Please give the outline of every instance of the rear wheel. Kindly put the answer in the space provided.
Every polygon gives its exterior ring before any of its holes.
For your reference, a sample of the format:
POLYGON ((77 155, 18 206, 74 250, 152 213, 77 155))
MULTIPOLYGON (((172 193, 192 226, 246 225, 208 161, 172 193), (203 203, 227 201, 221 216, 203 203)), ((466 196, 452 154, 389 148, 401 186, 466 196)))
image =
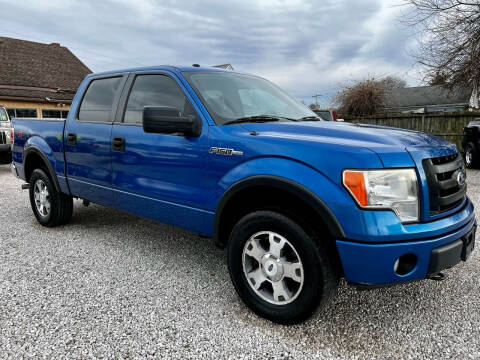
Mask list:
POLYGON ((303 228, 290 218, 278 213, 270 211, 257 211, 242 218, 234 227, 228 245, 228 264, 232 281, 239 295, 248 307, 259 315, 276 322, 284 324, 292 324, 300 322, 311 316, 323 299, 327 298, 337 283, 337 279, 321 242, 316 241, 303 228))
POLYGON ((473 143, 468 143, 465 149, 465 161, 466 167, 470 168, 474 167, 478 165, 479 158, 478 157, 478 153, 473 143))
POLYGON ((56 190, 50 178, 43 169, 35 169, 30 177, 29 184, 29 191, 31 206, 34 213, 39 223, 44 226, 51 227, 64 224, 69 222, 71 218, 73 210, 73 201, 71 197, 56 190))

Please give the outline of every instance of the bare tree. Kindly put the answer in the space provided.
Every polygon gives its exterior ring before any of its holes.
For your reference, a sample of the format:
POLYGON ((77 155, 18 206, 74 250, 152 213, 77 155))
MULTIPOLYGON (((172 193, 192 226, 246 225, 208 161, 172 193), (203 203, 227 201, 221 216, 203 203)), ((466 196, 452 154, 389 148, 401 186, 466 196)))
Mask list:
POLYGON ((348 85, 344 85, 341 91, 335 96, 333 100, 336 105, 341 116, 359 116, 372 115, 383 111, 385 107, 389 91, 396 88, 401 88, 406 86, 406 82, 400 78, 389 76, 379 80, 373 77, 368 79, 357 80, 348 85))
POLYGON ((379 81, 380 84, 385 87, 386 90, 389 90, 399 88, 403 88, 407 86, 407 84, 405 80, 398 77, 389 75, 379 81))
POLYGON ((405 4, 409 6, 409 10, 404 14, 404 21, 410 26, 416 27, 420 32, 420 46, 416 55, 420 64, 426 67, 425 81, 432 84, 441 84, 448 87, 461 86, 467 86, 473 89, 476 97, 480 82, 480 0, 403 0, 405 4))

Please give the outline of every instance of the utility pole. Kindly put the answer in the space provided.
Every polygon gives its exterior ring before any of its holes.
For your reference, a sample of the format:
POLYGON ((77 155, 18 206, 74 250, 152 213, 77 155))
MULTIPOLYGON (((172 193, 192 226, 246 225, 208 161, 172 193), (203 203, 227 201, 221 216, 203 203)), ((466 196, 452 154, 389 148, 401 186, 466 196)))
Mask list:
POLYGON ((318 97, 319 97, 323 96, 320 94, 316 94, 311 97, 315 98, 315 102, 317 109, 319 105, 318 102, 318 97))

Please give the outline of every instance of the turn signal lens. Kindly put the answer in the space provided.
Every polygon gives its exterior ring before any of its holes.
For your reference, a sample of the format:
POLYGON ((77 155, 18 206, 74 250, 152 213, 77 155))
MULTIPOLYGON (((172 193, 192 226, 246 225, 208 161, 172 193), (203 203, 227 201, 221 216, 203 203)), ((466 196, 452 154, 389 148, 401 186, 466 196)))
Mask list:
POLYGON ((363 172, 353 171, 348 170, 344 172, 344 184, 350 191, 360 205, 364 206, 368 205, 367 199, 367 195, 364 176, 363 172))

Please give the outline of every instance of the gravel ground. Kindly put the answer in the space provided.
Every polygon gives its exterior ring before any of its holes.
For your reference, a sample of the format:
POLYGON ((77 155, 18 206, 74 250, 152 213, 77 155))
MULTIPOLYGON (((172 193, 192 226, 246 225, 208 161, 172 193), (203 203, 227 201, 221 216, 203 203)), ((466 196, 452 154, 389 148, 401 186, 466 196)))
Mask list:
MULTIPOLYGON (((0 166, 0 358, 153 358, 168 357, 195 358, 333 358, 358 359, 423 358, 480 359, 480 250, 475 251, 469 261, 447 271, 448 277, 444 282, 424 281, 369 291, 359 291, 342 283, 332 302, 306 323, 289 327, 277 325, 255 316, 239 300, 229 280, 224 251, 215 249, 213 241, 171 226, 156 223, 96 205, 86 208, 76 201, 71 225, 51 229, 42 228, 35 220, 30 208, 27 191, 20 190, 21 182, 10 175, 9 166, 0 166)), ((468 171, 469 195, 476 204, 480 204, 480 171, 468 171)))

